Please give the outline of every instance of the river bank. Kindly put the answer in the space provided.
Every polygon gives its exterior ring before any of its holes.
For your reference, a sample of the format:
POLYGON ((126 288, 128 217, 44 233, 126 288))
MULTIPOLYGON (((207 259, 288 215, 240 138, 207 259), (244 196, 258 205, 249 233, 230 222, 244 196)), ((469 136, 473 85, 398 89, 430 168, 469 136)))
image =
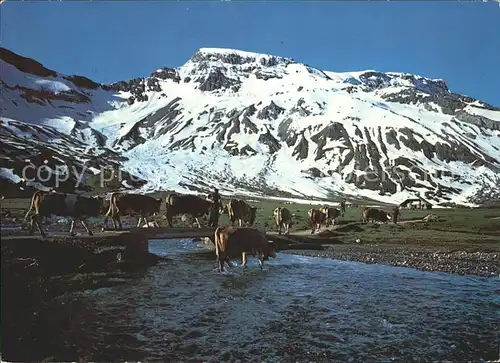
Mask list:
MULTIPOLYGON (((74 320, 82 313, 77 300, 73 299, 66 301, 60 299, 75 292, 92 290, 120 285, 164 259, 147 251, 147 242, 132 234, 97 236, 91 237, 87 236, 71 237, 66 235, 44 239, 39 236, 14 235, 2 235, 1 254, 2 300, 2 358, 8 361, 38 361, 43 358, 58 361, 75 361, 75 346, 65 344, 71 337, 80 334, 80 330, 74 328, 74 320)), ((127 351, 109 357, 109 361, 122 354, 126 359, 127 351)))
POLYGON ((488 233, 474 233, 468 230, 454 230, 450 227, 439 229, 442 225, 438 222, 423 223, 416 221, 412 223, 394 224, 350 223, 342 224, 313 235, 308 231, 298 231, 287 237, 276 237, 288 241, 283 247, 284 252, 314 257, 318 257, 357 262, 414 268, 419 270, 433 272, 443 272, 462 275, 491 276, 500 276, 500 236, 488 233))
POLYGON ((370 264, 380 264, 392 266, 413 268, 424 271, 435 272, 443 272, 462 275, 491 276, 500 276, 500 253, 494 252, 478 252, 456 251, 425 247, 416 245, 410 246, 365 244, 367 245, 344 245, 326 246, 321 250, 314 249, 314 250, 297 249, 282 251, 286 253, 296 254, 305 256, 327 258, 348 261, 360 262, 370 264))

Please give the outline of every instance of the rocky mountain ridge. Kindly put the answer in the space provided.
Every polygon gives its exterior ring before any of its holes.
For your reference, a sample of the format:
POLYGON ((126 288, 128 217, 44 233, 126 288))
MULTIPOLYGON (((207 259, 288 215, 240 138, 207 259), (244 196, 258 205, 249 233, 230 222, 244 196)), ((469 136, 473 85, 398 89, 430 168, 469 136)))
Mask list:
POLYGON ((204 191, 215 184, 227 194, 308 199, 334 199, 341 195, 393 203, 418 195, 436 203, 473 203, 476 195, 484 196, 497 188, 500 169, 500 108, 450 91, 444 80, 407 74, 370 71, 343 73, 323 71, 287 58, 227 49, 203 48, 179 68, 161 68, 146 77, 105 85, 97 83, 85 77, 63 75, 48 69, 39 63, 4 49, 0 50, 2 80, 0 139, 9 147, 1 154, 0 177, 19 182, 20 167, 34 155, 52 154, 54 165, 72 163, 94 175, 107 165, 121 169, 129 178, 124 184, 141 192, 172 189, 184 192, 204 191))

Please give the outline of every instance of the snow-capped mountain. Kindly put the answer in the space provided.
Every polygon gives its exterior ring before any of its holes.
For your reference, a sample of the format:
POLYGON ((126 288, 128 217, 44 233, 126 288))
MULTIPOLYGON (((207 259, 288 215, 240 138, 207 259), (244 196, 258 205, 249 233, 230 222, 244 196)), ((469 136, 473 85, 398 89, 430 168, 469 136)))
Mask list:
POLYGON ((365 198, 393 204, 417 195, 438 203, 447 202, 466 204, 479 194, 485 199, 493 197, 500 185, 500 108, 450 91, 444 81, 408 74, 370 71, 339 73, 323 71, 287 58, 227 49, 202 48, 179 68, 161 68, 146 77, 104 85, 80 76, 67 76, 48 69, 35 61, 1 48, 0 136, 3 146, 0 168, 0 177, 18 183, 27 158, 36 167, 48 159, 53 171, 58 164, 71 165, 90 174, 97 174, 103 165, 113 165, 127 174, 128 186, 143 192, 158 190, 176 190, 182 192, 205 191, 215 185, 225 194, 305 199, 365 198), (140 177, 140 182, 133 184, 130 176, 140 177))

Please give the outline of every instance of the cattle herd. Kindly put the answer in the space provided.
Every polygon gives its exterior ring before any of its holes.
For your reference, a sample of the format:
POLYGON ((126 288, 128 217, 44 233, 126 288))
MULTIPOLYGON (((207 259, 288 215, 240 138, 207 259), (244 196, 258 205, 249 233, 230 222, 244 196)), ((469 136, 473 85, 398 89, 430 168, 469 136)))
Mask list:
MULTIPOLYGON (((165 217, 169 227, 172 227, 173 217, 180 215, 191 215, 201 229, 199 218, 209 215, 210 220, 209 225, 216 228, 214 238, 219 269, 223 271, 224 261, 230 265, 229 256, 235 253, 234 245, 242 257, 242 264, 247 265, 246 255, 258 255, 260 266, 269 257, 275 257, 276 247, 273 242, 268 242, 264 231, 252 227, 256 218, 257 208, 240 199, 231 199, 224 207, 217 190, 204 198, 192 195, 169 194, 164 201, 166 209, 165 217), (227 227, 218 225, 219 215, 227 212, 231 226, 227 227), (236 222, 239 226, 234 228, 236 222)), ((69 234, 74 235, 74 221, 80 221, 89 235, 94 235, 86 222, 86 218, 104 216, 102 231, 107 227, 110 217, 115 231, 122 229, 121 216, 131 215, 138 216, 137 227, 155 225, 156 222, 149 222, 148 218, 159 215, 163 200, 140 194, 116 192, 111 193, 108 198, 101 196, 88 196, 40 191, 36 191, 31 198, 31 205, 24 219, 31 221, 30 234, 34 234, 35 225, 42 235, 46 235, 41 226, 41 219, 52 215, 68 217, 72 220, 69 234)), ((343 200, 339 209, 333 207, 313 208, 308 211, 308 223, 312 226, 311 235, 323 226, 335 225, 337 219, 344 216, 346 204, 343 200)), ((397 224, 399 209, 395 208, 389 213, 380 209, 365 207, 362 211, 362 222, 377 221, 385 223, 391 219, 397 224)), ((279 233, 289 234, 293 215, 287 207, 276 207, 272 213, 279 233)))

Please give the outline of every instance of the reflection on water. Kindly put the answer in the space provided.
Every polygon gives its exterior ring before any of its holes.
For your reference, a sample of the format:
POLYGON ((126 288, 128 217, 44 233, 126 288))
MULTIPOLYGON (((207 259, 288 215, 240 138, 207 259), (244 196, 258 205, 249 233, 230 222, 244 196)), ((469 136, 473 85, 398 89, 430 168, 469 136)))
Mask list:
MULTIPOLYGON (((152 268, 123 285, 78 293, 78 301, 84 305, 88 315, 81 316, 79 342, 86 341, 90 346, 78 348, 91 360, 113 359, 112 352, 121 351, 121 358, 156 360, 202 360, 215 362, 239 359, 245 361, 319 361, 346 360, 384 361, 473 360, 498 358, 500 315, 499 278, 465 277, 400 268, 281 254, 266 262, 263 271, 259 268, 256 259, 250 259, 248 268, 236 267, 223 274, 217 272, 213 256, 203 253, 191 253, 198 249, 193 241, 151 241, 150 252, 168 256, 170 260, 152 268)), ((63 299, 75 298, 74 294, 63 299)))

